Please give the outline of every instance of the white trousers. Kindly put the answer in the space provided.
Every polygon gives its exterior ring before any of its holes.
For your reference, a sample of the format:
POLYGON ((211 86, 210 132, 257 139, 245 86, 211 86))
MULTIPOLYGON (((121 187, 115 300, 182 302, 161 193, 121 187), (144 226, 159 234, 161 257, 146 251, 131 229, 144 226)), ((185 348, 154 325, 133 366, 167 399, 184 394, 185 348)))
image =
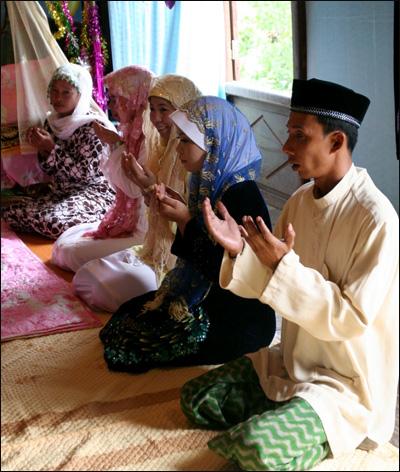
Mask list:
POLYGON ((152 268, 140 261, 136 256, 132 249, 126 249, 105 257, 92 260, 83 265, 76 273, 72 281, 74 292, 88 304, 92 309, 102 310, 112 312, 116 311, 120 305, 134 297, 138 296, 158 288, 156 276, 152 268))
POLYGON ((53 246, 51 260, 54 264, 63 269, 75 272, 82 266, 89 261, 106 256, 127 248, 137 245, 142 244, 145 234, 138 232, 133 237, 101 239, 96 239, 82 236, 85 232, 97 229, 99 222, 95 223, 83 223, 70 228, 58 237, 53 246))

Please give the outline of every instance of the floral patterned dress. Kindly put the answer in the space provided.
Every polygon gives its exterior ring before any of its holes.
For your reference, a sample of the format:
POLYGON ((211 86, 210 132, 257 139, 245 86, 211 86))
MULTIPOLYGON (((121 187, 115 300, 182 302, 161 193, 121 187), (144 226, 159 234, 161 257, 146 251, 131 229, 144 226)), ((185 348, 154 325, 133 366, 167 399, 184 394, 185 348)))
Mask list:
MULTIPOLYGON (((51 153, 45 158, 39 156, 40 165, 44 172, 53 178, 45 194, 35 199, 26 199, 22 202, 14 203, 2 209, 2 217, 14 231, 29 232, 35 232, 50 238, 55 239, 70 227, 82 223, 89 223, 99 221, 112 204, 115 198, 115 192, 105 178, 100 168, 100 160, 104 149, 101 142, 95 133, 91 123, 87 123, 76 129, 72 135, 66 141, 54 137, 55 147, 51 153)), ((51 133, 47 121, 44 128, 51 133)))

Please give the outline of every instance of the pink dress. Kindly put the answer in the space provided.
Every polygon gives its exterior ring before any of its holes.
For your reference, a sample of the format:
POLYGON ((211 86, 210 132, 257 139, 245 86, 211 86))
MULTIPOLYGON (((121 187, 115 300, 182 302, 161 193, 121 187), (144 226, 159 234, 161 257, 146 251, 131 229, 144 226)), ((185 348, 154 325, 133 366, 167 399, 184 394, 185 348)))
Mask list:
MULTIPOLYGON (((109 159, 110 165, 105 164, 102 169, 108 179, 116 188, 116 197, 113 205, 104 216, 96 231, 92 231, 84 234, 84 236, 91 236, 95 239, 105 239, 109 238, 131 236, 138 230, 138 225, 140 217, 143 213, 143 207, 144 199, 140 189, 136 186, 123 184, 127 179, 121 167, 121 154, 118 155, 119 159, 109 159)), ((137 157, 139 163, 144 163, 139 161, 140 157, 140 151, 144 144, 144 135, 142 134, 139 139, 130 141, 128 136, 127 150, 137 157)))

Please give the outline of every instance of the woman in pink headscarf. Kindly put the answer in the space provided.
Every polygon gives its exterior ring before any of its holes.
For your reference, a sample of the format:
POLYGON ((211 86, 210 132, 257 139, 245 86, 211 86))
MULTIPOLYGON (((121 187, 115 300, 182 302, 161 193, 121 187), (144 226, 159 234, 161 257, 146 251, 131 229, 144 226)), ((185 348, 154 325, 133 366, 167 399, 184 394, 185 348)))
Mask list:
POLYGON ((119 121, 119 134, 112 131, 97 123, 95 127, 96 132, 103 143, 107 143, 110 147, 111 153, 101 163, 103 173, 116 191, 115 201, 99 223, 82 223, 67 230, 58 238, 53 247, 52 262, 65 269, 74 271, 90 260, 107 255, 134 245, 141 244, 147 231, 147 218, 145 212, 144 199, 140 188, 127 177, 121 166, 121 158, 125 150, 136 159, 139 164, 144 164, 147 159, 145 136, 155 132, 150 123, 148 108, 148 94, 153 74, 142 66, 128 66, 108 74, 104 79, 109 95, 109 106, 113 116, 119 121))

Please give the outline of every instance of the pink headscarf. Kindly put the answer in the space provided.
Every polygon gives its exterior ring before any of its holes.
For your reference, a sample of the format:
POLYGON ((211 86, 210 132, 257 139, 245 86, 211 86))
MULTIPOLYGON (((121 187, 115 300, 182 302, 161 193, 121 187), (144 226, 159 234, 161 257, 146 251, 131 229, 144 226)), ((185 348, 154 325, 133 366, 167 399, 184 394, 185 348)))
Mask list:
POLYGON ((104 78, 104 84, 108 89, 110 94, 115 97, 118 105, 119 97, 124 97, 128 102, 129 109, 136 111, 131 121, 123 123, 121 122, 119 128, 122 132, 123 139, 126 145, 127 151, 137 156, 142 141, 144 137, 143 132, 143 110, 147 105, 149 89, 153 75, 151 71, 141 66, 130 65, 107 74, 104 78))

